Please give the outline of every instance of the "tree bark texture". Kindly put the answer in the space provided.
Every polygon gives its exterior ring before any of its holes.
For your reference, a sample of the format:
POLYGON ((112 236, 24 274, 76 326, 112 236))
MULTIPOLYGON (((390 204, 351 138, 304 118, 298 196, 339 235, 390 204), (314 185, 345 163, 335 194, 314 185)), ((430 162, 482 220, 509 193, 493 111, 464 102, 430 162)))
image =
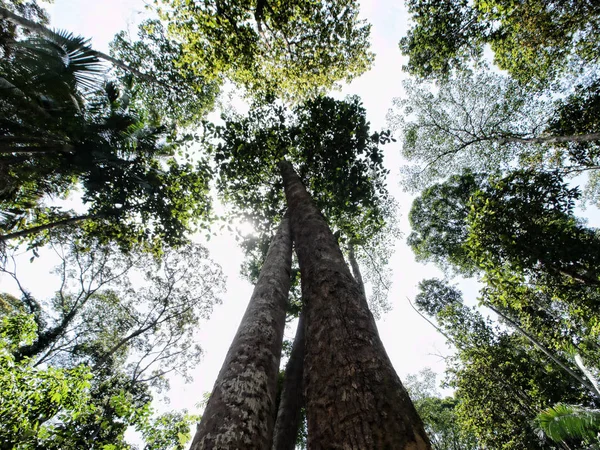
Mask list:
POLYGON ((209 450, 270 449, 273 433, 278 372, 281 353, 287 302, 290 285, 292 243, 288 217, 284 217, 272 242, 248 306, 219 374, 191 446, 191 450, 209 450))
POLYGON ((302 382, 303 376, 304 354, 304 331, 305 327, 304 312, 300 312, 297 328, 289 360, 286 366, 280 401, 273 436, 273 443, 272 450, 294 450, 296 447, 296 441, 301 419, 301 409, 304 403, 302 382))
POLYGON ((306 320, 304 383, 308 426, 308 447, 312 450, 354 449, 427 450, 431 448, 420 418, 393 367, 380 340, 374 319, 368 308, 366 300, 345 262, 341 251, 324 218, 317 209, 289 162, 281 162, 280 167, 285 189, 292 232, 301 272, 302 291, 306 320))

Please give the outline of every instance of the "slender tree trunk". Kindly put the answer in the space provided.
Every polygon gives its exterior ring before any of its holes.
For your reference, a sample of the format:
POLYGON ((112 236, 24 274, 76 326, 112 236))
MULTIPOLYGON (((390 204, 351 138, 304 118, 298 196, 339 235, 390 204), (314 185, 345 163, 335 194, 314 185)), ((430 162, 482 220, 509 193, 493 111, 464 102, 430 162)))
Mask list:
POLYGON ((312 450, 330 449, 359 450, 373 449, 418 450, 431 448, 420 418, 399 379, 385 351, 365 298, 346 264, 334 236, 289 162, 281 162, 280 166, 285 188, 291 227, 301 272, 302 295, 306 311, 306 340, 304 378, 308 428, 308 447, 312 450))
POLYGON ((9 240, 27 236, 39 233, 46 230, 67 225, 94 218, 99 217, 94 215, 82 215, 80 216, 76 216, 69 218, 46 224, 33 227, 16 232, 10 233, 4 235, 0 235, 0 242, 4 242, 9 240))
POLYGON ((356 260, 355 255, 354 246, 354 242, 351 241, 348 248, 348 256, 350 264, 352 269, 352 273, 356 282, 357 282, 360 288, 363 295, 366 299, 366 294, 362 277, 358 263, 356 260))
MULTIPOLYGON (((52 30, 42 25, 25 18, 17 15, 5 8, 0 7, 0 19, 4 19, 14 24, 33 32, 46 36, 51 39, 55 37, 56 33, 52 30)), ((146 81, 154 83, 158 82, 155 78, 150 75, 145 74, 131 67, 119 60, 99 51, 91 50, 96 57, 111 63, 115 66, 131 73, 137 77, 146 81)))
POLYGON ((57 145, 35 146, 4 146, 0 145, 0 154, 33 154, 60 153, 69 153, 73 151, 73 146, 69 145, 57 145))
POLYGON ((528 340, 548 358, 555 363, 571 376, 574 379, 580 383, 587 389, 597 396, 598 394, 594 387, 565 364, 559 359, 547 348, 540 342, 526 331, 514 320, 492 305, 486 302, 484 304, 492 310, 520 334, 528 340))
POLYGON ((296 441, 301 419, 301 409, 304 403, 302 384, 304 359, 304 331, 305 329, 304 312, 301 312, 299 319, 296 333, 290 357, 286 367, 280 401, 273 436, 273 450, 294 450, 296 447, 296 441))
POLYGON ((548 143, 582 142, 589 142, 597 140, 600 140, 600 133, 588 133, 588 134, 556 136, 546 136, 534 138, 503 137, 495 139, 499 144, 509 143, 535 143, 539 144, 548 143))
POLYGON ((273 436, 277 382, 285 322, 286 308, 290 285, 292 241, 289 226, 289 219, 285 216, 271 245, 247 309, 221 369, 191 446, 191 450, 209 449, 213 450, 270 449, 273 436))

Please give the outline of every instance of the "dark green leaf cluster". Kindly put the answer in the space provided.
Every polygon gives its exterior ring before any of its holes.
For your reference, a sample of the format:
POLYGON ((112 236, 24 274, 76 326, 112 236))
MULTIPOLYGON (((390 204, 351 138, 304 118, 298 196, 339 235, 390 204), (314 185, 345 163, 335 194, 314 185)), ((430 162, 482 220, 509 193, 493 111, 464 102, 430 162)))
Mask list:
POLYGON ((168 122, 183 126, 192 124, 199 121, 213 108, 215 100, 220 91, 221 82, 219 78, 209 80, 207 74, 195 72, 184 64, 178 65, 177 61, 184 60, 184 50, 181 43, 168 36, 164 26, 159 20, 148 20, 139 25, 137 40, 133 40, 123 31, 117 34, 111 45, 112 55, 132 68, 151 75, 152 82, 142 82, 135 84, 132 96, 137 106, 151 111, 168 122))
MULTIPOLYGON (((555 135, 579 135, 587 133, 597 133, 600 128, 600 78, 590 83, 578 85, 572 94, 565 99, 557 102, 554 117, 550 120, 547 131, 555 135)), ((561 145, 567 148, 570 159, 576 164, 584 167, 595 168, 600 165, 600 148, 597 142, 568 142, 561 145)))
POLYGON ((483 318, 479 312, 463 305, 460 291, 439 280, 424 280, 420 285, 419 307, 434 319, 457 350, 447 371, 449 385, 456 388, 456 401, 455 412, 458 428, 476 437, 478 445, 493 449, 512 449, 529 448, 533 449, 556 448, 554 444, 538 437, 534 420, 539 409, 548 407, 558 401, 594 404, 593 394, 546 357, 524 334, 516 329, 508 331, 483 318))
POLYGON ((284 210, 284 198, 277 162, 284 158, 291 161, 321 210, 328 218, 333 227, 341 231, 346 238, 368 238, 376 233, 384 226, 381 205, 388 196, 384 180, 388 170, 384 168, 379 135, 370 133, 364 109, 357 98, 339 101, 326 97, 319 97, 295 108, 292 113, 279 106, 254 107, 246 118, 229 119, 219 131, 220 142, 214 151, 219 173, 219 188, 224 195, 262 230, 268 232, 270 225, 284 210))
POLYGON ((570 444, 574 441, 583 440, 583 444, 590 449, 597 449, 599 444, 598 432, 600 434, 600 415, 598 410, 560 403, 543 411, 538 415, 537 422, 546 435, 557 442, 564 442, 570 444))
POLYGON ((409 215, 409 220, 413 231, 409 236, 407 242, 415 254, 418 261, 434 262, 444 268, 457 268, 462 272, 468 274, 474 270, 473 264, 464 245, 468 235, 468 231, 466 219, 470 210, 470 198, 480 187, 484 177, 467 171, 461 175, 451 176, 446 182, 435 185, 423 191, 421 195, 414 200, 409 215))
POLYGON ((403 54, 409 56, 409 62, 403 69, 412 74, 424 78, 449 74, 456 68, 460 68, 470 59, 476 59, 480 57, 483 51, 481 41, 490 25, 477 22, 477 12, 467 0, 446 0, 442 1, 430 0, 408 0, 406 4, 412 19, 416 24, 400 42, 399 46, 403 54))
POLYGON ((510 267, 517 271, 532 271, 541 270, 551 275, 568 277, 580 283, 595 286, 600 283, 600 241, 595 231, 580 224, 573 214, 574 203, 580 196, 578 188, 569 188, 559 174, 528 171, 518 171, 500 179, 492 179, 489 188, 474 195, 470 203, 471 210, 467 219, 469 235, 465 244, 469 249, 471 258, 482 268, 488 270, 499 266, 510 267))

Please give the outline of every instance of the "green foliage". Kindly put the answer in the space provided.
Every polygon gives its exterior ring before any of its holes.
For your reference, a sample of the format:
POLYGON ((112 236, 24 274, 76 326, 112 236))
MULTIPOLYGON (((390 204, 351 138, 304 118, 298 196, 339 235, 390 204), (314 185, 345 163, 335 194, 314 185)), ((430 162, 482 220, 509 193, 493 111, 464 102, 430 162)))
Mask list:
MULTIPOLYGON (((155 417, 151 405, 154 391, 169 388, 166 375, 176 370, 186 379, 199 360, 201 349, 193 338, 200 320, 208 317, 224 285, 220 268, 209 260, 206 248, 190 244, 175 251, 166 247, 160 259, 137 250, 122 255, 115 246, 86 242, 86 247, 69 233, 62 233, 52 241, 55 253, 63 258, 55 271, 60 280, 59 289, 51 299, 38 302, 29 295, 21 282, 21 310, 32 311, 30 315, 5 316, 0 340, 10 361, 9 374, 17 367, 23 367, 37 375, 42 373, 50 387, 46 388, 40 383, 28 382, 32 392, 23 394, 44 400, 45 391, 73 386, 68 376, 77 376, 82 369, 87 374, 85 392, 78 394, 84 407, 74 411, 71 403, 64 406, 65 412, 56 408, 48 411, 48 415, 37 427, 33 421, 31 427, 42 430, 42 435, 32 435, 43 448, 67 450, 93 447, 131 450, 124 433, 133 427, 143 435, 147 449, 182 449, 189 438, 189 424, 197 418, 184 412, 173 412, 155 417), (40 427, 46 421, 53 426, 40 427), (48 371, 40 371, 39 367, 46 367, 48 371)), ((21 409, 11 402, 2 410, 4 414, 37 418, 37 407, 23 401, 21 409)), ((3 271, 17 280, 16 268, 10 271, 6 267, 3 271)), ((22 439, 9 429, 10 439, 22 439)))
POLYGON ((457 419, 456 410, 458 403, 456 399, 452 397, 441 398, 436 389, 436 375, 429 369, 424 369, 417 375, 409 375, 404 379, 404 384, 423 422, 428 436, 434 450, 475 450, 479 448, 474 435, 463 429, 457 419))
POLYGON ((142 431, 142 435, 145 442, 144 450, 163 450, 167 449, 174 450, 183 450, 187 448, 187 444, 191 438, 190 427, 195 423, 200 421, 200 416, 189 415, 185 410, 180 412, 171 412, 162 414, 151 421, 142 431))
POLYGON ((471 62, 478 63, 485 45, 490 45, 494 55, 494 62, 521 83, 547 83, 579 64, 597 64, 600 52, 598 31, 600 27, 600 10, 594 1, 540 1, 516 2, 509 0, 477 0, 471 3, 464 0, 447 0, 440 2, 413 0, 407 3, 414 25, 400 42, 401 51, 410 58, 405 70, 420 77, 445 77, 455 70, 462 70, 471 62))
POLYGON ((89 409, 89 390, 91 375, 87 367, 80 365, 69 369, 49 367, 45 369, 36 368, 32 361, 27 359, 17 362, 12 353, 19 346, 34 341, 36 333, 36 325, 31 315, 17 314, 2 317, 0 328, 0 390, 3 394, 0 398, 0 438, 5 448, 25 449, 37 446, 51 435, 56 429, 56 420, 65 421, 75 419, 89 409))
POLYGON ((229 202, 237 206, 260 230, 268 230, 273 219, 279 216, 284 208, 283 191, 277 164, 284 157, 293 162, 299 175, 312 194, 317 205, 329 220, 348 239, 367 239, 377 233, 384 225, 382 214, 388 196, 384 179, 387 171, 383 166, 382 150, 379 146, 380 135, 370 133, 365 111, 357 97, 340 102, 327 97, 319 97, 295 108, 292 114, 279 106, 260 106, 252 109, 246 118, 237 117, 227 120, 224 127, 218 131, 221 142, 214 151, 219 173, 219 188, 229 202))
POLYGON ((462 293, 456 287, 448 285, 445 281, 434 278, 432 279, 426 279, 419 282, 419 292, 415 298, 415 303, 419 310, 423 311, 426 315, 434 317, 441 313, 445 308, 455 304, 462 303, 462 293))
POLYGON ((102 84, 98 77, 98 60, 85 41, 67 34, 56 34, 52 39, 38 38, 15 43, 9 58, 4 59, 0 65, 0 76, 12 86, 11 94, 0 99, 0 107, 4 113, 0 125, 4 138, 0 146, 0 171, 4 184, 0 198, 3 213, 2 228, 6 239, 10 237, 25 237, 32 246, 39 246, 47 240, 46 230, 75 218, 74 212, 47 205, 48 198, 64 198, 80 184, 83 189, 82 199, 88 210, 79 220, 88 219, 84 227, 91 236, 118 243, 124 250, 139 245, 159 251, 162 244, 181 245, 195 225, 206 224, 210 210, 210 201, 207 195, 211 172, 207 163, 201 160, 195 164, 181 163, 174 158, 175 150, 185 142, 174 129, 163 126, 158 117, 135 101, 135 85, 130 77, 123 77, 120 84, 111 82, 102 84))
POLYGON ((185 65, 178 66, 175 62, 184 60, 184 50, 181 43, 167 35, 164 25, 159 20, 147 20, 139 26, 137 40, 132 40, 125 31, 118 33, 111 44, 111 50, 114 57, 126 63, 130 67, 151 75, 153 81, 138 80, 131 97, 137 108, 148 109, 170 123, 181 125, 190 125, 201 120, 213 106, 220 89, 220 81, 218 77, 209 81, 204 73, 197 73, 185 65))
POLYGON ((489 188, 476 193, 471 202, 471 210, 467 219, 469 235, 465 244, 469 249, 470 255, 482 269, 492 270, 496 267, 509 267, 517 271, 534 272, 543 271, 555 277, 565 276, 582 284, 598 286, 600 279, 600 261, 598 257, 600 242, 594 230, 581 225, 573 215, 573 209, 580 194, 577 188, 569 188, 557 173, 542 173, 530 171, 517 171, 501 179, 492 179, 489 188))
MULTIPOLYGON (((554 106, 537 95, 530 92, 511 79, 487 70, 479 70, 460 73, 437 84, 409 80, 404 83, 406 97, 394 99, 394 109, 387 115, 390 126, 400 131, 403 137, 402 155, 411 163, 403 168, 404 179, 402 183, 408 190, 415 191, 428 187, 434 182, 467 169, 477 172, 491 173, 501 170, 510 170, 515 164, 556 167, 562 164, 563 153, 555 148, 526 141, 538 137, 546 130, 549 118, 553 114, 554 106)), ((559 136, 570 133, 558 132, 559 136)))
MULTIPOLYGON (((566 185, 558 174, 527 171, 516 171, 503 178, 494 177, 476 182, 471 174, 451 178, 446 183, 433 186, 415 201, 411 217, 414 230, 408 240, 420 260, 433 261, 445 268, 469 276, 479 272, 482 283, 480 302, 498 311, 546 348, 556 353, 559 360, 569 361, 568 353, 575 350, 594 364, 599 363, 596 341, 600 330, 597 247, 599 243, 596 231, 583 225, 573 214, 574 201, 579 198, 579 191, 566 185), (456 187, 469 187, 462 191, 456 187)), ((438 314, 445 306, 441 299, 457 300, 458 293, 438 280, 428 280, 421 284, 422 291, 417 298, 417 305, 429 314, 438 314)))
POLYGON ((468 172, 460 176, 452 176, 445 182, 431 187, 415 200, 409 218, 414 229, 408 241, 419 259, 452 267, 467 274, 476 268, 490 273, 501 268, 532 275, 543 273, 555 278, 565 277, 578 283, 589 286, 598 286, 599 266, 597 247, 600 243, 594 229, 587 228, 577 220, 573 213, 575 202, 580 196, 578 189, 568 187, 557 172, 549 173, 524 170, 512 172, 505 177, 495 176, 487 180, 468 172))
MULTIPOLYGON (((549 121, 548 132, 556 135, 573 135, 597 132, 600 128, 600 78, 590 83, 578 85, 570 95, 565 99, 557 101, 554 117, 549 121)), ((594 142, 584 143, 570 142, 562 145, 567 148, 572 161, 580 165, 593 167, 598 165, 598 144, 594 142)))
POLYGON ((600 443, 598 436, 600 432, 600 411, 592 409, 563 404, 559 403, 540 412, 536 419, 539 426, 549 438, 557 442, 567 442, 573 439, 583 440, 587 448, 597 448, 600 443))
POLYGON ((339 80, 349 81, 370 68, 374 56, 368 51, 370 26, 358 19, 358 6, 353 0, 330 0, 319 2, 304 0, 285 1, 269 0, 254 0, 246 3, 236 0, 225 2, 213 0, 199 3, 180 0, 163 0, 164 7, 158 10, 168 23, 168 29, 182 44, 182 54, 178 62, 181 66, 194 71, 195 75, 217 80, 223 74, 242 86, 246 86, 252 95, 274 93, 278 96, 297 101, 329 89, 339 80))
POLYGON ((470 200, 472 196, 479 188, 482 182, 482 176, 466 172, 461 175, 451 176, 446 182, 434 185, 424 190, 422 194, 414 200, 409 215, 409 220, 413 230, 406 241, 412 249, 418 261, 433 262, 446 269, 453 269, 468 274, 474 273, 475 267, 464 245, 469 232, 466 220, 470 210, 470 200))
POLYGON ((420 285, 423 291, 419 296, 419 308, 431 316, 456 348, 456 354, 451 359, 447 370, 448 384, 456 389, 455 397, 457 402, 454 411, 458 427, 466 433, 474 435, 479 446, 492 449, 553 448, 551 444, 540 439, 534 426, 534 420, 538 411, 560 401, 592 404, 593 400, 590 393, 550 361, 519 333, 509 332, 500 327, 495 327, 478 312, 465 306, 462 302, 460 292, 438 280, 428 280, 420 285))
POLYGON ((412 19, 415 24, 401 40, 399 45, 403 54, 409 56, 409 63, 402 69, 412 74, 424 78, 435 76, 441 77, 463 67, 468 60, 480 58, 483 52, 481 41, 488 28, 486 24, 478 23, 476 11, 467 0, 447 0, 443 1, 429 0, 407 0, 406 4, 412 19))
POLYGON ((398 233, 395 224, 396 206, 385 185, 386 170, 383 166, 383 153, 380 145, 391 140, 388 132, 371 133, 364 109, 359 99, 354 97, 341 101, 326 97, 318 97, 290 110, 276 104, 254 106, 246 117, 236 116, 226 118, 225 126, 216 128, 214 132, 220 140, 212 149, 219 174, 218 188, 224 198, 244 220, 251 222, 258 231, 256 235, 248 237, 242 244, 250 258, 242 270, 256 276, 264 258, 274 227, 286 208, 281 177, 277 162, 285 158, 293 163, 304 184, 338 236, 341 248, 353 241, 356 251, 356 257, 366 268, 366 278, 373 287, 370 302, 375 315, 387 309, 386 298, 390 282, 384 266, 390 255, 389 239, 398 233))

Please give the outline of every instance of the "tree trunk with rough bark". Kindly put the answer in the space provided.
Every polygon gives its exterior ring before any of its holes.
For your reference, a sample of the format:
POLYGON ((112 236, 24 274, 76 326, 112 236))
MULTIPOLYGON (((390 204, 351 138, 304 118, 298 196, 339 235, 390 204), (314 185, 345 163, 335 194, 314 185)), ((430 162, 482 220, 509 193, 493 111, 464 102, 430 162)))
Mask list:
POLYGON ((273 443, 272 450, 294 450, 296 447, 296 441, 301 419, 301 410, 304 402, 302 384, 304 360, 304 331, 305 327, 304 314, 305 313, 301 312, 299 318, 297 329, 292 348, 289 360, 286 366, 280 401, 273 436, 273 443))
POLYGON ((393 368, 379 337, 374 319, 368 308, 366 300, 348 267, 337 243, 325 220, 316 207, 289 162, 281 162, 280 167, 285 189, 292 232, 301 272, 302 292, 306 317, 305 358, 304 376, 308 431, 308 447, 312 450, 328 449, 361 450, 371 449, 416 450, 427 450, 431 448, 420 418, 393 368))
POLYGON ((287 302, 290 285, 292 242, 287 215, 283 220, 272 242, 248 306, 219 374, 191 446, 191 450, 209 450, 270 449, 273 435, 277 378, 281 353, 287 302))

